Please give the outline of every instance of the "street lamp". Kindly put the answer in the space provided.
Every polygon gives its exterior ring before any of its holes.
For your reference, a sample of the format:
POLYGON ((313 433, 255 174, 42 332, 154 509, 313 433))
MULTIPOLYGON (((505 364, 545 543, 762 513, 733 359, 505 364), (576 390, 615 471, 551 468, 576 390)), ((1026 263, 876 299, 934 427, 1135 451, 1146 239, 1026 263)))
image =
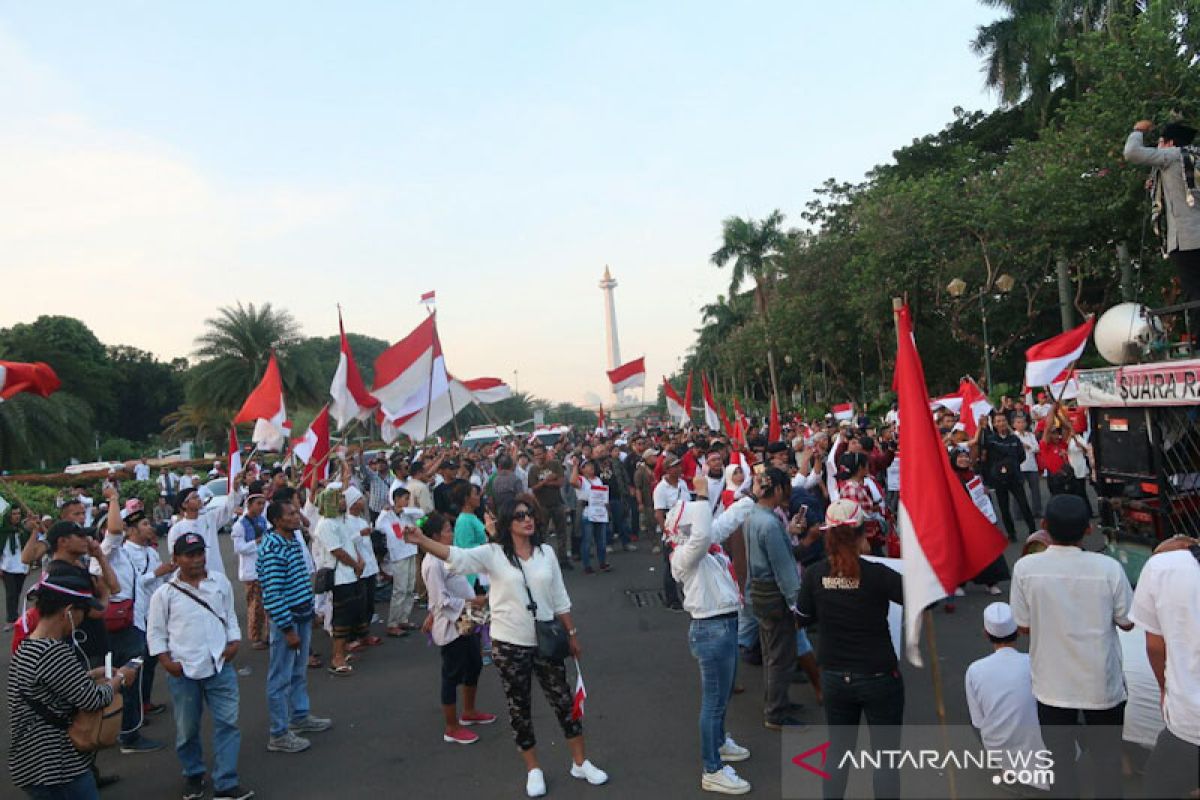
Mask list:
MULTIPOLYGON (((981 286, 978 293, 981 316, 985 369, 985 379, 988 392, 993 388, 992 380, 990 350, 988 335, 985 297, 986 293, 986 286, 981 286)), ((994 288, 1002 294, 1008 294, 1015 287, 1015 279, 1010 275, 1005 273, 998 276, 993 283, 994 288)), ((961 298, 966 292, 968 285, 963 279, 956 277, 946 287, 947 293, 956 298, 961 298)))

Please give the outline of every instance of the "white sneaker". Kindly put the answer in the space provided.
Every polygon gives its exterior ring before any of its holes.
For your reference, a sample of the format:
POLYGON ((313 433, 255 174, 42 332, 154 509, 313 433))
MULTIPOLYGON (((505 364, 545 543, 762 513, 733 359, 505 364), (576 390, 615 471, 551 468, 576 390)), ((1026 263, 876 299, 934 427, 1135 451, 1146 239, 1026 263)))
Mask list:
POLYGON ((988 593, 993 596, 998 596, 1002 594, 1001 588, 997 585, 993 585, 988 587, 988 593))
POLYGON ((751 789, 750 783, 738 776, 733 768, 727 765, 720 770, 711 773, 707 772, 703 774, 701 786, 702 790, 718 793, 733 795, 747 794, 751 789))
POLYGON ((578 779, 586 779, 589 784, 594 785, 602 785, 608 781, 608 774, 593 765, 590 760, 586 760, 580 765, 572 764, 570 772, 571 776, 578 779))
POLYGON ((727 736, 719 750, 719 754, 722 761, 727 762, 735 762, 747 760, 750 756, 750 750, 737 744, 731 737, 727 736))
POLYGON ((954 596, 957 597, 965 597, 966 593, 963 587, 960 586, 955 589, 954 596))
POLYGON ((539 768, 535 768, 528 772, 526 789, 528 797, 539 797, 546 795, 546 785, 543 771, 539 768))

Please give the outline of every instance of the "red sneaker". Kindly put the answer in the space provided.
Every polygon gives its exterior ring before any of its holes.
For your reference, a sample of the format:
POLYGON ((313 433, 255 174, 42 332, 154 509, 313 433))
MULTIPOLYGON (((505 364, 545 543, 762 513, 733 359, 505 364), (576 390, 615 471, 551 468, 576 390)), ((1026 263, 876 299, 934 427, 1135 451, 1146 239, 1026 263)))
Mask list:
POLYGON ((479 737, 469 730, 460 727, 449 732, 445 732, 443 736, 444 742, 466 745, 472 744, 478 741, 479 737))
POLYGON ((476 712, 472 714, 463 714, 460 718, 461 723, 468 726, 475 725, 486 725, 491 724, 497 720, 496 715, 482 712, 476 712))

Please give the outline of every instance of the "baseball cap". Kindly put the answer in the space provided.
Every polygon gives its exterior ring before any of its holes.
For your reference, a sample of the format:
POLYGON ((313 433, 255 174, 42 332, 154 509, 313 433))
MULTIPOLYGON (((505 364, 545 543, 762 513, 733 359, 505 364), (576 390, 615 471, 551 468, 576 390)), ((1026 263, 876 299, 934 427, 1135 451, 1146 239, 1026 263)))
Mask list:
POLYGON ((864 524, 864 517, 861 507, 857 502, 847 499, 840 499, 829 505, 826 514, 826 521, 823 527, 828 528, 843 526, 858 526, 864 524))
POLYGON ((58 540, 67 536, 76 535, 86 536, 88 533, 86 529, 76 523, 66 520, 60 520, 53 525, 46 533, 46 541, 50 552, 53 553, 56 548, 58 540))
POLYGON ((174 555, 179 555, 204 551, 207 547, 205 540, 199 534, 193 533, 186 533, 176 540, 172 549, 174 555))
POLYGON ((1018 627, 1012 614, 1011 608, 1007 602, 993 602, 986 607, 983 613, 985 631, 994 638, 1006 638, 1014 634, 1018 627))
POLYGON ((681 459, 673 453, 668 453, 665 457, 664 464, 664 468, 670 468, 681 463, 681 459))

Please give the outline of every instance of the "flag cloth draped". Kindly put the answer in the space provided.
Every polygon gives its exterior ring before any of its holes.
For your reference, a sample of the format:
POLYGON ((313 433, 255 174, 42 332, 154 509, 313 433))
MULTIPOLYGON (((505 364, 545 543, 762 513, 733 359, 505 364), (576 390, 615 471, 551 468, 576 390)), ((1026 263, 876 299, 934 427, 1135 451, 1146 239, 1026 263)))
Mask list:
POLYGON ((38 395, 46 399, 61 387, 61 382, 52 368, 44 362, 26 363, 20 362, 0 361, 0 401, 7 400, 16 394, 24 392, 38 395))
POLYGON ((682 421, 684 426, 691 425, 691 418, 693 398, 693 373, 689 370, 688 380, 684 397, 684 417, 682 421))
POLYGON ((587 694, 578 660, 574 659, 577 674, 577 678, 571 713, 571 719, 575 721, 581 720, 584 716, 584 706, 587 694))
POLYGON ((704 414, 706 426, 713 432, 718 432, 722 430, 722 418, 723 414, 719 412, 717 405, 713 397, 709 383, 706 375, 702 372, 702 391, 704 403, 704 414))
POLYGON ((841 421, 853 421, 853 403, 845 403, 843 404, 836 405, 832 408, 832 412, 836 420, 841 421))
POLYGON ((270 451, 282 450, 288 440, 291 426, 286 417, 282 381, 276 356, 272 351, 267 367, 259 384, 251 393, 234 419, 233 424, 254 423, 252 440, 259 449, 270 451))
POLYGON ((964 378, 960 383, 958 395, 961 399, 960 417, 968 436, 973 438, 978 428, 978 419, 991 413, 994 408, 987 397, 973 380, 964 378))
POLYGON ((685 410, 685 406, 684 402, 673 388, 667 378, 663 376, 663 383, 666 408, 668 416, 677 421, 681 426, 686 424, 688 418, 685 410))
POLYGON ((451 422, 457 414, 475 402, 475 397, 463 382, 449 377, 445 382, 435 383, 432 394, 432 402, 416 411, 392 419, 381 413, 376 414, 381 426, 381 435, 388 444, 394 442, 401 433, 419 442, 451 422))
POLYGON ((750 425, 749 420, 741 407, 737 398, 735 397, 733 402, 735 415, 735 421, 739 438, 743 443, 746 441, 747 435, 750 425))
POLYGON ((768 438, 769 442, 782 441, 782 428, 779 415, 778 407, 775 396, 773 394, 771 400, 769 423, 768 438))
POLYGON ((292 442, 292 451, 305 466, 300 483, 314 491, 319 481, 327 477, 329 468, 328 459, 331 448, 330 425, 330 407, 327 405, 322 408, 309 427, 303 437, 292 442))
POLYGON ((375 361, 375 385, 370 394, 379 401, 381 411, 386 418, 394 420, 414 414, 428 405, 440 394, 447 392, 449 380, 436 326, 436 312, 429 315, 407 336, 383 352, 375 361))
POLYGON ((604 410, 602 404, 600 404, 598 414, 598 421, 596 431, 598 433, 603 434, 607 433, 604 410))
POLYGON ((631 388, 643 387, 645 382, 645 371, 644 356, 619 366, 606 372, 614 391, 618 393, 631 388))
POLYGON ((1041 387, 1049 385, 1062 373, 1081 357, 1095 324, 1095 317, 1091 316, 1082 324, 1071 330, 1036 344, 1026 350, 1026 359, 1025 384, 1030 387, 1041 387))
POLYGON ((512 390, 507 384, 499 379, 484 377, 463 381, 463 386, 470 392, 477 403, 488 404, 499 402, 512 396, 512 390))
POLYGON ((242 470, 242 461, 240 449, 236 433, 236 428, 231 426, 229 430, 228 474, 227 493, 232 495, 236 491, 237 479, 242 470))
POLYGON ((919 649, 921 614, 927 606, 949 595, 960 584, 969 581, 1005 551, 1005 536, 983 516, 954 474, 928 408, 929 400, 922 366, 913 335, 911 318, 906 305, 896 312, 898 342, 895 379, 900 415, 905 420, 901 472, 898 524, 904 568, 904 612, 907 659, 916 666, 922 665, 919 649))
POLYGON ((330 389, 331 402, 330 413, 338 429, 343 429, 350 420, 366 420, 380 402, 368 392, 362 378, 344 328, 341 312, 339 307, 340 351, 338 365, 333 378, 330 389))

